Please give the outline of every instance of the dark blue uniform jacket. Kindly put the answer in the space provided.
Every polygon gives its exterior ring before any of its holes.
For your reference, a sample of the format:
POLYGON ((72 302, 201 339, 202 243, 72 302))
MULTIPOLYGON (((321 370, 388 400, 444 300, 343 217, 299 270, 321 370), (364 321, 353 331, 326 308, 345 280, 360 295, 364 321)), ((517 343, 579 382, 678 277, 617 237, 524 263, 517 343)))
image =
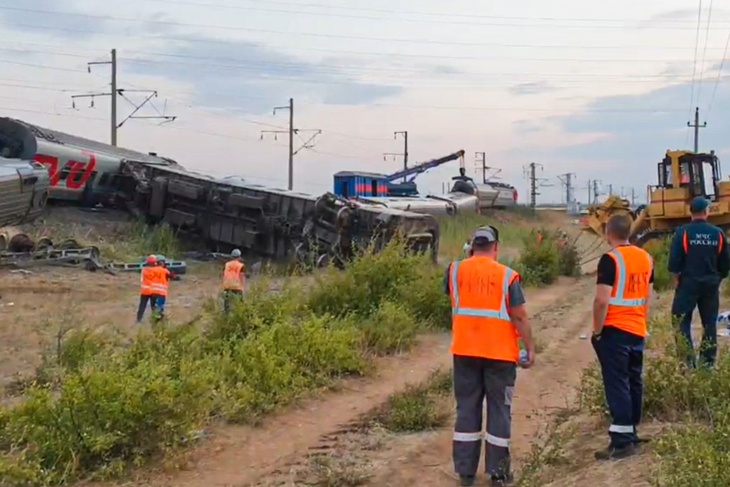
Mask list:
POLYGON ((727 238, 722 230, 704 220, 695 220, 676 229, 671 245, 668 266, 668 270, 672 273, 681 275, 680 279, 682 283, 713 284, 719 284, 722 279, 728 276, 730 269, 730 252, 728 248, 727 238))

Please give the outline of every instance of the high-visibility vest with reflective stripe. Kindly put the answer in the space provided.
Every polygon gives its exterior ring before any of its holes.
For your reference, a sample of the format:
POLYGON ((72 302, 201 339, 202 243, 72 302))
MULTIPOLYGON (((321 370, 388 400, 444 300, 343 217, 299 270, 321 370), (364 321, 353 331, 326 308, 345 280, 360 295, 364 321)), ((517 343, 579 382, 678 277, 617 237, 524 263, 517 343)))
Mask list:
POLYGON ((509 286, 516 280, 520 278, 519 274, 510 268, 484 256, 474 256, 452 263, 450 270, 450 292, 452 304, 452 337, 451 354, 478 357, 515 362, 519 359, 518 333, 510 318, 508 307, 509 286))
POLYGON ((241 278, 241 274, 244 268, 244 264, 237 260, 233 260, 226 263, 223 276, 223 288, 227 290, 243 290, 243 286, 241 278))
POLYGON ((650 279, 653 268, 653 258, 644 250, 631 244, 614 248, 608 255, 613 259, 616 265, 616 276, 609 302, 605 325, 614 327, 638 336, 645 337, 647 333, 647 304, 651 289, 650 279))
POLYGON ((140 283, 141 287, 140 294, 148 296, 151 295, 156 294, 156 274, 157 272, 155 267, 145 265, 142 268, 140 275, 140 283))
POLYGON ((169 279, 170 271, 166 268, 162 266, 158 266, 156 285, 156 294, 163 296, 167 296, 169 284, 169 279))

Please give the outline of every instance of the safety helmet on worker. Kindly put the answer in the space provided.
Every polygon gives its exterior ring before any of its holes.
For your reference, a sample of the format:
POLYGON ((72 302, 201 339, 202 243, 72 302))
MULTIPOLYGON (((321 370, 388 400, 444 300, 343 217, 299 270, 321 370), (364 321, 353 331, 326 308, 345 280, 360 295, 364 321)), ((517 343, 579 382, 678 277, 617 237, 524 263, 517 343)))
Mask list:
POLYGON ((233 258, 237 258, 241 257, 241 252, 238 248, 232 250, 231 255, 233 258))
POLYGON ((163 255, 157 255, 156 257, 156 261, 159 263, 166 263, 166 257, 163 255))
POLYGON ((154 255, 149 255, 146 259, 146 264, 152 265, 157 263, 157 257, 154 255))

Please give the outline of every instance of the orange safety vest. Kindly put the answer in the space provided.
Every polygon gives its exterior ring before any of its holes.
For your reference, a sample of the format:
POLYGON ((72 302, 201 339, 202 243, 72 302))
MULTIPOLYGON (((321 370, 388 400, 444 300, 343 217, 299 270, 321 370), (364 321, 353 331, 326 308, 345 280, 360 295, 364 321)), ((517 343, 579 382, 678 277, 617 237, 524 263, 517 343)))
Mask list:
POLYGON ((226 290, 243 290, 243 285, 241 281, 241 274, 244 269, 244 264, 237 260, 233 260, 226 263, 223 276, 223 288, 226 290))
POLYGON ((140 281, 141 287, 140 294, 144 296, 149 296, 155 294, 157 289, 156 283, 157 275, 156 267, 143 266, 140 274, 140 281))
POLYGON ((170 272, 167 268, 159 266, 155 269, 157 269, 157 285, 156 290, 158 295, 166 297, 168 293, 169 283, 169 278, 170 272))
POLYGON ((653 267, 653 259, 644 249, 631 245, 614 248, 608 255, 612 257, 616 264, 616 277, 613 287, 604 326, 611 326, 641 337, 645 337, 647 333, 647 303, 652 288, 649 282, 653 267))
POLYGON ((482 256, 475 256, 452 263, 450 271, 450 292, 452 304, 452 337, 451 354, 478 357, 513 362, 517 362, 519 358, 518 332, 509 315, 508 302, 508 291, 511 284, 520 277, 516 271, 489 258, 482 256))

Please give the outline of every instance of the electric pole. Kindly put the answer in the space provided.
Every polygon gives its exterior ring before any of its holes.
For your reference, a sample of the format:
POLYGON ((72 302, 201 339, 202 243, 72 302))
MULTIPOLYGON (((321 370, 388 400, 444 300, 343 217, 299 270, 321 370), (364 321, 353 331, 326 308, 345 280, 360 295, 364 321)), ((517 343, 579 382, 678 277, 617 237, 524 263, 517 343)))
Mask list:
POLYGON ((531 162, 525 169, 526 174, 530 181, 530 205, 533 210, 536 208, 536 198, 540 193, 537 192, 539 182, 544 180, 544 178, 537 178, 536 173, 538 166, 542 171, 543 167, 540 163, 531 162))
POLYGON ((632 208, 635 204, 635 191, 633 187, 631 189, 631 202, 632 208))
MULTIPOLYGON (((404 139, 404 151, 401 153, 383 153, 384 157, 386 156, 403 157, 403 165, 404 163, 403 169, 407 171, 408 165, 408 131, 397 131, 393 133, 396 140, 398 135, 403 135, 404 139)), ((407 176, 404 176, 403 182, 406 183, 407 181, 407 176)))
POLYGON ((262 141, 266 133, 274 134, 274 139, 278 141, 277 134, 287 133, 289 137, 288 164, 288 190, 293 190, 294 160, 294 156, 303 149, 310 149, 314 147, 311 143, 317 135, 321 134, 321 129, 298 129, 294 127, 294 99, 290 97, 288 106, 278 106, 273 108, 273 113, 275 116, 278 110, 289 110, 289 125, 288 130, 262 130, 260 137, 262 141), (294 135, 298 136, 300 132, 314 132, 310 138, 303 142, 302 146, 295 150, 294 147, 294 135))
POLYGON ((599 195, 600 195, 598 188, 598 186, 600 182, 600 180, 594 180, 592 181, 593 193, 593 203, 596 203, 599 195))
POLYGON ((164 110, 161 114, 150 100, 158 96, 157 90, 133 90, 119 89, 117 85, 117 57, 116 49, 111 49, 111 61, 100 61, 87 63, 87 71, 91 74, 91 66, 96 65, 111 65, 111 90, 107 93, 96 93, 77 95, 71 96, 72 102, 72 108, 76 109, 75 100, 81 98, 91 98, 90 108, 94 108, 94 100, 96 97, 111 96, 111 146, 117 146, 117 134, 118 130, 127 120, 134 119, 158 119, 165 123, 174 121, 178 117, 164 115, 164 110), (117 124, 117 96, 120 96, 130 102, 135 108, 123 121, 117 124), (134 102, 124 95, 128 92, 134 92, 143 93, 148 95, 142 103, 138 104, 134 102), (138 111, 148 103, 152 106, 157 113, 155 116, 134 116, 138 111))
POLYGON ((573 193, 572 177, 577 175, 574 173, 564 173, 566 174, 559 175, 558 178, 565 187, 566 192, 565 195, 566 201, 566 205, 568 205, 574 200, 573 193))
POLYGON ((475 155, 477 165, 476 168, 481 171, 482 175, 482 181, 485 185, 491 178, 500 179, 496 176, 502 171, 498 168, 492 167, 486 165, 486 152, 476 152, 475 155), (489 177, 487 174, 488 170, 490 172, 489 177))
POLYGON ((587 204, 590 205, 592 201, 591 198, 591 187, 592 181, 589 179, 587 182, 588 195, 587 204))
POLYGON ((698 149, 699 129, 707 126, 706 122, 700 125, 699 122, 699 107, 696 107, 694 119, 694 124, 688 121, 687 126, 694 129, 694 152, 698 154, 698 149))
POLYGON ((610 184, 608 186, 608 194, 609 196, 613 195, 613 186, 614 185, 610 184))

